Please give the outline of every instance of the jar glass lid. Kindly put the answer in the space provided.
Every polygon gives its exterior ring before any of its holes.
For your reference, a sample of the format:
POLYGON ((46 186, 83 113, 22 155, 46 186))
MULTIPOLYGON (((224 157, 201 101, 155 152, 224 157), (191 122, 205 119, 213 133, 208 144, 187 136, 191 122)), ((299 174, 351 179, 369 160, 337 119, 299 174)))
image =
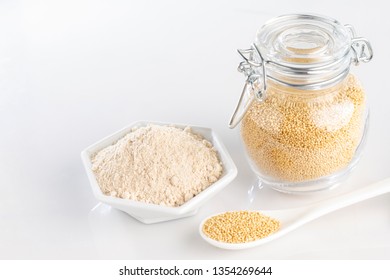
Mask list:
POLYGON ((367 62, 372 59, 372 50, 368 41, 361 37, 356 37, 353 27, 349 25, 344 25, 329 17, 307 14, 292 14, 277 17, 269 21, 259 29, 255 38, 253 60, 261 64, 266 63, 267 78, 286 85, 306 89, 323 88, 339 82, 349 73, 351 62, 359 63, 360 61, 367 62))
POLYGON ((351 41, 352 35, 349 29, 335 20, 327 17, 312 15, 298 15, 286 15, 275 18, 269 21, 258 31, 255 39, 255 43, 259 49, 264 59, 283 66, 288 67, 308 68, 328 65, 345 58, 349 53, 351 49, 351 41))

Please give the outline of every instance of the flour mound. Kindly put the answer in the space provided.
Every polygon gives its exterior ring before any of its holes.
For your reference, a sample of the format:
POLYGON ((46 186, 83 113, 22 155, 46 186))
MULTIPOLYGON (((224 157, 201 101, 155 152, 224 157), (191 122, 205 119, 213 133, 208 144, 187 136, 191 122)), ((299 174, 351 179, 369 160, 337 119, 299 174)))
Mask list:
POLYGON ((92 168, 102 192, 106 195, 160 205, 176 207, 181 205, 189 200, 217 181, 221 177, 223 169, 217 153, 210 142, 191 132, 189 127, 182 129, 170 126, 149 125, 134 130, 126 135, 114 144, 103 149, 92 157, 92 168))

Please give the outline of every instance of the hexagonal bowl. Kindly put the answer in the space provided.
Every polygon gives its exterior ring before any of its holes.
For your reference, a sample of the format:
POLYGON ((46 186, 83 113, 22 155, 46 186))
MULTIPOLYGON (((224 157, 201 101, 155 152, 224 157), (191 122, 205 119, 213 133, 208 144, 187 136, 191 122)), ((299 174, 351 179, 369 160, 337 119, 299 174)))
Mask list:
POLYGON ((195 215, 200 207, 229 184, 237 176, 237 169, 227 150, 221 140, 213 130, 209 128, 182 124, 178 124, 144 121, 137 121, 122 129, 102 139, 86 148, 81 152, 81 156, 93 193, 97 200, 125 212, 134 218, 146 224, 161 222, 195 215), (171 207, 152 204, 126 199, 108 196, 102 193, 92 170, 92 165, 91 158, 95 153, 108 146, 113 144, 121 138, 132 131, 133 127, 142 127, 149 124, 164 125, 172 125, 179 128, 191 127, 192 132, 200 135, 213 144, 214 147, 217 151, 223 166, 223 172, 219 180, 214 183, 197 195, 185 203, 178 207, 171 207))

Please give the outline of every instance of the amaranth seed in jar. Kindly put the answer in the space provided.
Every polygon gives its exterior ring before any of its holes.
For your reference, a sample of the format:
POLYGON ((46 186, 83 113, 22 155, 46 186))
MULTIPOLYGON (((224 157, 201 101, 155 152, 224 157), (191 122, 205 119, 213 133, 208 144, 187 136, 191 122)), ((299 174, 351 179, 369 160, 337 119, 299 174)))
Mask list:
POLYGON ((334 186, 356 165, 361 153, 367 130, 368 111, 365 104, 365 94, 357 78, 350 73, 352 63, 358 65, 369 62, 373 57, 373 50, 369 41, 365 37, 357 36, 353 26, 342 24, 331 17, 309 14, 290 14, 271 19, 258 30, 254 41, 250 48, 238 50, 243 60, 237 69, 247 77, 238 103, 228 126, 233 129, 242 120, 241 133, 251 166, 259 178, 260 183, 283 192, 293 193, 318 191, 334 186))
POLYGON ((365 98, 364 91, 358 80, 353 75, 349 75, 337 89, 332 88, 318 92, 302 92, 293 89, 283 90, 269 86, 267 93, 267 98, 262 102, 255 101, 243 119, 241 129, 242 137, 252 161, 259 169, 265 178, 274 178, 281 180, 295 182, 310 180, 329 175, 348 166, 352 159, 361 141, 365 115, 365 98))

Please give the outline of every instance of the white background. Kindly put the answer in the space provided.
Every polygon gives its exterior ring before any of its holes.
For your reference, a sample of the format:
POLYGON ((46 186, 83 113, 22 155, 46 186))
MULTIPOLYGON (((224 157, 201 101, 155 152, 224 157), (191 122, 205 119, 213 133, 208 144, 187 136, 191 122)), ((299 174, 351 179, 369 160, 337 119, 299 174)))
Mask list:
POLYGON ((198 224, 204 217, 217 212, 240 209, 274 209, 303 205, 358 188, 389 176, 390 156, 389 108, 390 94, 389 74, 390 18, 384 1, 178 1, 8 1, 0 0, 0 259, 381 259, 390 259, 390 196, 386 195, 349 207, 312 222, 281 239, 261 247, 243 251, 225 251, 207 245, 197 233, 198 224), (255 179, 245 159, 237 130, 228 129, 227 124, 244 82, 244 77, 235 70, 240 60, 235 49, 249 47, 258 28, 267 20, 279 14, 312 12, 326 15, 354 25, 359 35, 367 37, 373 45, 375 54, 373 61, 353 69, 365 86, 370 104, 370 125, 368 141, 359 165, 343 185, 334 190, 314 195, 296 196, 282 194, 269 189, 255 190, 252 196, 247 195, 255 179), (211 200, 194 217, 146 226, 123 213, 97 202, 93 195, 80 159, 80 151, 92 143, 137 120, 146 120, 185 123, 213 128, 223 139, 239 170, 238 176, 226 189, 211 200))

